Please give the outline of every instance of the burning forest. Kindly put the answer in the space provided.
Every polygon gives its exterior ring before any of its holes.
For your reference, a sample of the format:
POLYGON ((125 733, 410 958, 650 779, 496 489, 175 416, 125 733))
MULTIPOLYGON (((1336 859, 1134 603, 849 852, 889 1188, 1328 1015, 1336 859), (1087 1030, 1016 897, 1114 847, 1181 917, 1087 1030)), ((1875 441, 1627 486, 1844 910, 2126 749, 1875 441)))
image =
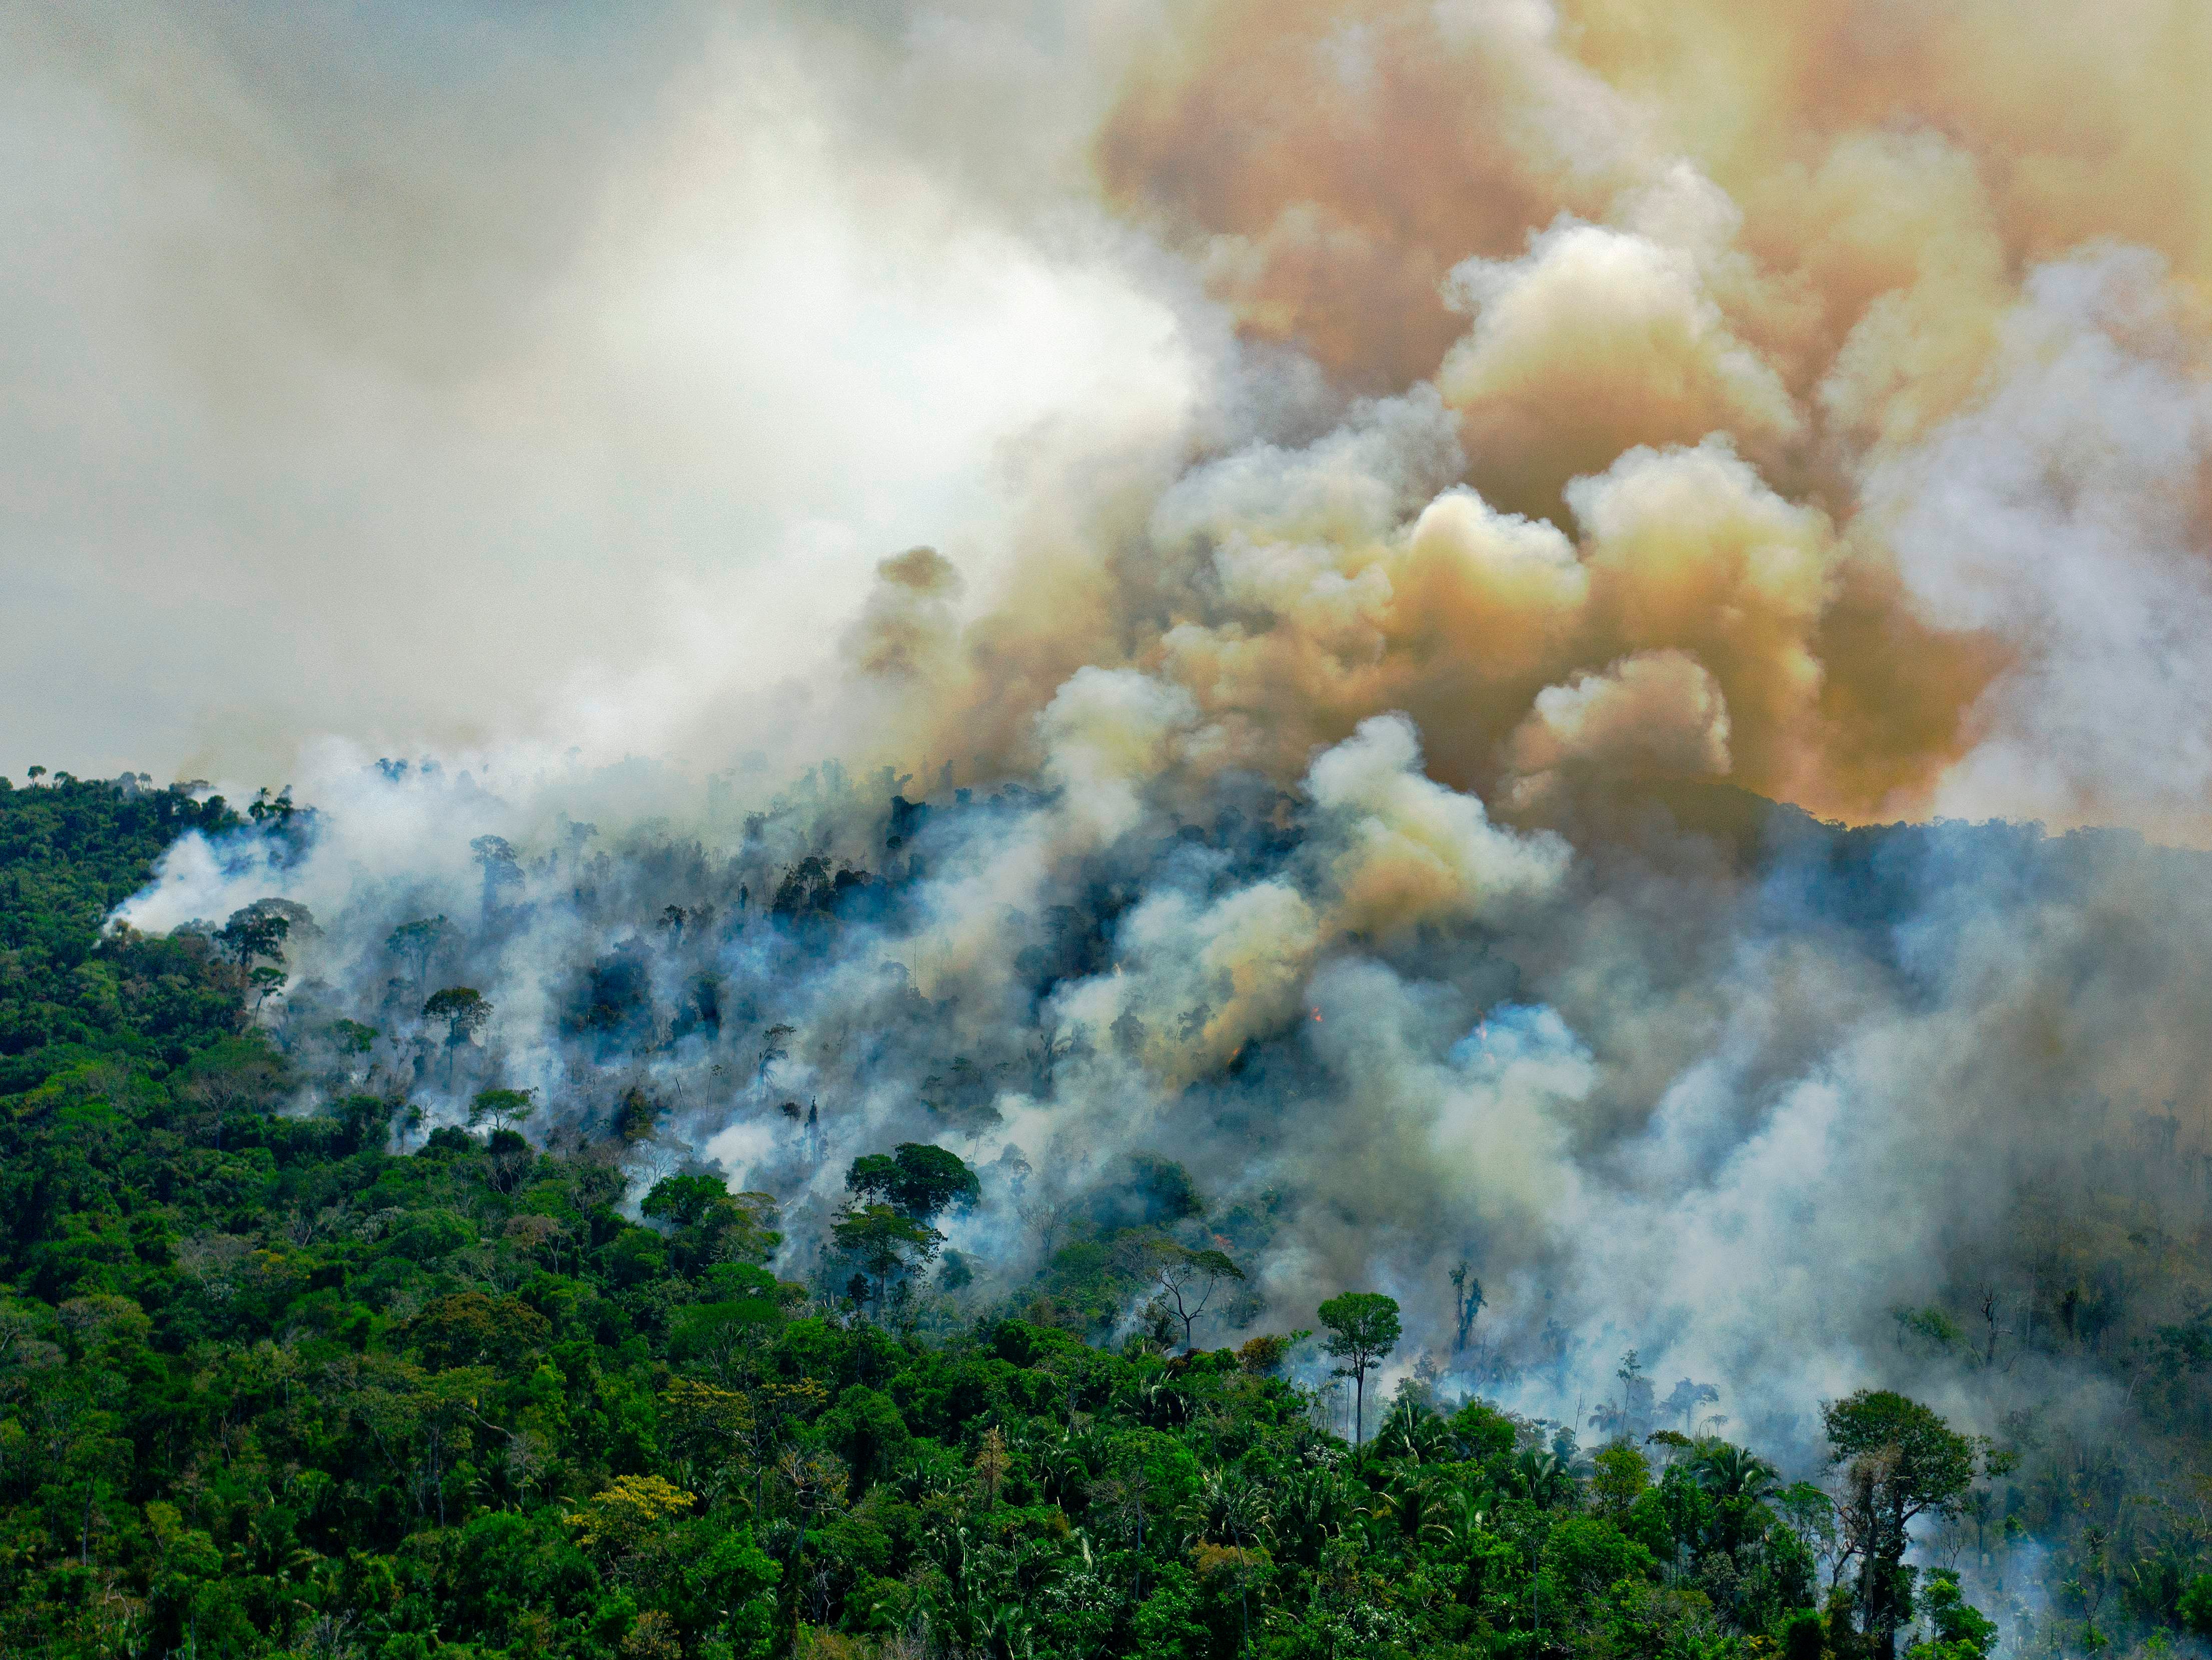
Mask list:
POLYGON ((2212 940, 2212 121, 2191 88, 2212 33, 2192 9, 1364 1, 1025 7, 958 4, 411 20, 408 64, 359 30, 240 11, 20 26, 26 246, 9 341, 38 417, 6 416, 24 550, 23 735, 91 758, 0 783, 0 1089, 9 1229, 0 1263, 0 1641, 23 1653, 702 1656, 1719 1656, 1867 1660, 2164 1654, 2212 1638, 2212 1041, 2197 971, 2212 940), (221 570, 251 617, 203 612, 179 580, 221 570))

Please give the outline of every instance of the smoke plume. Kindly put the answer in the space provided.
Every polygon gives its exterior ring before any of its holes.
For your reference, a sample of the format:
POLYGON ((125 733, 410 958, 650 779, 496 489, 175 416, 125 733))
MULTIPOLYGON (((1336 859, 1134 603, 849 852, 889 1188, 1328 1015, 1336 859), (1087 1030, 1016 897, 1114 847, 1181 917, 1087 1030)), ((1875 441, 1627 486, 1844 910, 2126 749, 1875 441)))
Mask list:
MULTIPOLYGON (((629 1136, 639 1173, 687 1156, 782 1197, 803 1269, 855 1156, 907 1138, 943 1141, 985 1170, 985 1204, 954 1233, 995 1296, 1049 1282, 1056 1219, 1148 1203, 1146 1171, 1180 1164, 1255 1279, 1246 1319, 1293 1323, 1347 1285, 1400 1295, 1435 1366, 1561 1409, 1630 1345, 1730 1391, 1735 1413, 1787 1430, 1821 1395, 1909 1370, 1889 1310, 1948 1296, 2042 1297, 2029 1221, 2086 1205, 2085 1176, 2154 1207, 2201 1206, 2172 1152, 2203 1149, 2200 861, 2212 800, 2212 116, 2193 82, 2212 24, 2191 4, 1900 7, 1886 0, 1233 0, 1075 8, 1052 20, 979 0, 827 22, 764 7, 720 25, 681 10, 598 61, 581 17, 512 34, 478 112, 386 64, 319 115, 333 49, 249 21, 178 56, 141 98, 59 30, 18 24, 70 165, 182 200, 174 225, 132 199, 10 276, 82 327, 39 337, 71 401, 21 455, 35 547, 94 546, 133 599, 226 558, 292 657, 336 656, 291 714, 215 757, 289 754, 313 830, 179 848, 121 921, 168 928, 275 895, 314 912, 276 1030, 305 1054, 339 1014, 380 1027, 378 1064, 448 1116, 488 1081, 541 1090, 558 1134, 629 1136), (431 982, 479 987, 496 1011, 480 1043, 449 1050, 419 1014, 431 982), (1468 1262, 1488 1290, 1474 1343, 1455 1347, 1449 1268, 1468 1262), (532 76, 551 61, 585 102, 557 144, 532 76), (296 85, 254 88, 240 66, 264 46, 306 66, 296 85), (96 385, 118 410, 110 437, 76 441, 96 385), (412 966, 392 930, 444 919, 412 966)), ((201 713, 271 684, 227 633, 201 713)), ((2007 1388, 2097 1389, 2056 1371, 2007 1388)))

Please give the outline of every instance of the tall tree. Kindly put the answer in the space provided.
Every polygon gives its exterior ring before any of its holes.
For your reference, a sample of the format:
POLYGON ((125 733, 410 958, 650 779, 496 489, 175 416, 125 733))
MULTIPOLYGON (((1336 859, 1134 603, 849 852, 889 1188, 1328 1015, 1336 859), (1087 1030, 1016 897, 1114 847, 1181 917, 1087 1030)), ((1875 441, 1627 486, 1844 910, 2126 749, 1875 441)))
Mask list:
POLYGON ((769 1068, 774 1062, 787 1057, 787 1050, 784 1040, 794 1034, 796 1028, 789 1024, 779 1022, 769 1026, 764 1033, 757 1064, 757 1084, 765 1087, 769 1068))
POLYGON ((1455 1266, 1449 1275, 1455 1294, 1455 1329, 1454 1353, 1462 1353, 1467 1348, 1474 1323, 1486 1299, 1480 1281, 1473 1275, 1471 1264, 1463 1260, 1455 1266))
POLYGON ((1843 1474, 1844 1494, 1839 1507, 1849 1551, 1861 1563, 1856 1601, 1869 1652, 1880 1660, 1894 1660, 1897 1630, 1911 1614, 1910 1579, 1902 1566, 1912 1521, 1923 1514, 1956 1516, 1981 1464, 1978 1442, 1955 1432, 1936 1412, 1895 1392, 1863 1389, 1822 1409, 1830 1448, 1829 1463, 1843 1474))
POLYGON ((448 1025, 446 1043, 448 1057, 448 1087, 452 1082, 454 1053, 471 1039, 489 1018, 493 1006, 474 988, 447 987, 433 994, 424 1004, 422 1013, 425 1020, 443 1021, 448 1025))
POLYGON ((432 958, 449 932, 449 924, 442 914, 431 917, 419 918, 396 927, 386 938, 386 948, 413 967, 416 994, 418 997, 426 995, 428 965, 432 958))
POLYGON ((245 1107, 265 1107, 288 1082, 283 1062, 257 1039, 246 1037, 210 1048, 194 1059, 191 1077, 183 1091, 187 1098, 211 1113, 213 1146, 220 1151, 226 1120, 245 1107))
POLYGON ((258 958, 281 958, 283 945, 292 926, 290 918, 254 904, 237 910, 215 934, 216 941, 242 972, 258 958))
POLYGON ((489 1123, 495 1134, 511 1128, 529 1117, 534 1109, 532 1091, 501 1088, 481 1091, 473 1097, 468 1113, 468 1125, 472 1128, 489 1123))
POLYGON ((1395 1349, 1401 1334, 1399 1304, 1393 1298, 1379 1292, 1346 1292, 1320 1304, 1317 1315, 1330 1334, 1323 1344, 1328 1353, 1341 1362, 1336 1375, 1352 1377, 1355 1384, 1355 1446, 1358 1445, 1364 1435, 1364 1376, 1395 1349))
POLYGON ((836 1249, 855 1262, 863 1286, 880 1308, 887 1306, 894 1278, 933 1261, 945 1237, 925 1223, 902 1214, 890 1206, 878 1203, 848 1207, 832 1225, 832 1239, 836 1249), (866 1283, 870 1278, 875 1281, 872 1289, 866 1283))
POLYGON ((501 837, 487 834, 473 839, 470 848, 483 873, 482 909, 488 918, 498 910, 503 889, 521 885, 524 879, 517 854, 512 846, 501 837))
POLYGON ((1719 1389, 1709 1383, 1699 1383, 1686 1377, 1679 1381, 1667 1399, 1659 1404, 1661 1409, 1681 1418, 1683 1435, 1692 1432, 1693 1414, 1698 1406, 1717 1402, 1719 1398, 1719 1389))

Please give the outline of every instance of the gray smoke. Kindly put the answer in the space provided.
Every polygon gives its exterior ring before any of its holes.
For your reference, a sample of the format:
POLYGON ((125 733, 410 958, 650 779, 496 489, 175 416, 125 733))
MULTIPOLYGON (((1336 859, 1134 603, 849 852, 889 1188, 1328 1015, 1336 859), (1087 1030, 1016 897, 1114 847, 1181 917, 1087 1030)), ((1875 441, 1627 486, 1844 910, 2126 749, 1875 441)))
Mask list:
POLYGON ((2204 102, 2150 8, 2122 27, 2069 0, 2027 29, 2007 9, 1504 3, 955 4, 410 9, 372 24, 270 6, 17 11, 5 20, 1 317, 5 690, 18 737, 86 771, 173 756, 238 794, 286 781, 319 812, 312 833, 180 845, 121 921, 167 929, 273 896, 308 906, 288 991, 259 1017, 329 1086, 404 1087, 448 1122, 488 1084, 541 1091, 536 1129, 626 1148, 637 1185, 687 1158, 779 1195, 805 1274, 853 1155, 910 1137, 951 1145, 986 1171, 986 1203, 958 1226, 988 1299, 1024 1294, 1069 1215, 1140 1213, 1179 1164, 1255 1279, 1240 1319, 1295 1326, 1331 1291, 1375 1285, 1407 1302, 1419 1366, 1559 1414, 1596 1399, 1627 1347, 1780 1438, 1823 1395, 1877 1378, 1926 1389, 1983 1426, 2012 1395, 2100 1408, 2098 1373, 2022 1358, 1971 1399, 1902 1338, 1899 1307, 1981 1308, 2016 1353, 2060 1281, 2150 1255, 2088 1301, 2150 1318, 2182 1294, 2162 1243, 2202 1215, 2203 1029, 2190 991, 2205 922, 2196 859, 2124 835, 1893 820, 1989 814, 2203 843, 2209 779, 2204 102), (1836 39, 1883 42, 1882 107, 1796 69, 1836 39), (465 983, 495 1006, 478 1039, 449 1052, 420 1014, 428 991, 465 983), (1465 1260, 1490 1298, 1462 1351, 1446 1274, 1465 1260), (382 1034, 351 1079, 326 1033, 343 1017, 382 1034))
MULTIPOLYGON (((1188 706, 1135 676, 1079 678, 1052 708, 1042 777, 971 795, 826 768, 782 795, 750 803, 729 780, 658 824, 560 823, 554 803, 650 794, 651 779, 562 780, 501 792, 489 779, 339 774, 303 852, 257 836, 180 846, 123 920, 160 929, 274 894, 315 913, 270 1031, 314 1074, 338 1064, 321 1034, 341 1015, 383 1032, 358 1084, 409 1090, 446 1122, 483 1086, 534 1087, 550 1109, 532 1133, 611 1142, 635 1090, 654 1116, 627 1154, 636 1189, 689 1161, 781 1200, 792 1235, 782 1268, 806 1278, 852 1157, 912 1138, 950 1145, 985 1172, 985 1204, 951 1230, 988 1301, 1022 1295, 1070 1214, 1141 1215, 1146 1162, 1181 1164, 1207 1203, 1206 1225, 1254 1268, 1255 1300, 1212 1333, 1310 1323, 1315 1302, 1346 1286, 1379 1286, 1407 1304, 1414 1341, 1399 1364, 1563 1416, 1605 1395, 1620 1353, 1634 1346, 1654 1371, 1715 1383, 1732 1422, 1790 1444, 1805 1437, 1814 1402, 1873 1379, 1928 1387, 1976 1421, 2009 1401, 2101 1387, 2032 1363, 1963 1397, 1899 1347, 1895 1308, 1996 1298, 2009 1359, 2039 1292, 2033 1233, 2117 1191, 2189 1224, 2206 1199, 2170 1148, 2200 1149, 2205 1049, 2187 972, 2209 921, 2195 855, 2158 851, 2131 836, 1955 824, 1845 832, 1780 810, 1735 840, 1688 833, 1656 802, 1584 797, 1557 831, 1508 829, 1422 775, 1410 726, 1373 721, 1282 791, 1249 774, 1178 775, 1197 734, 1188 706), (479 1038, 451 1055, 420 1005, 447 983, 479 988, 496 1011, 479 1038), (1467 1261, 1489 1294, 1469 1352, 1453 1352, 1449 1268, 1467 1261), (386 943, 401 924, 442 915, 447 926, 424 964, 386 943), (486 835, 512 842, 514 865, 469 845, 486 835), (2170 1099, 2186 1115, 2149 1157, 2170 1099)), ((1680 817, 1743 797, 1678 796, 1680 817)))

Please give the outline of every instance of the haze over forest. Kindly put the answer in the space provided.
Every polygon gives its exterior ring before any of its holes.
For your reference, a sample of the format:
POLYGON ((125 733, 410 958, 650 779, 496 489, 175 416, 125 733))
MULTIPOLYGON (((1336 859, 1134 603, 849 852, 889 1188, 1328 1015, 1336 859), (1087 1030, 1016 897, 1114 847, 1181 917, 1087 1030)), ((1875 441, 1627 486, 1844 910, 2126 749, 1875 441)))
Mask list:
MULTIPOLYGON (((1298 1332, 1251 1371, 1330 1435, 1459 1410, 1460 1462, 1550 1450, 1671 1588, 1698 1584, 1730 1639, 1887 1660, 1901 1615, 1875 1584, 1824 1637, 1765 1528, 1638 1534, 1585 1457, 1674 1426, 1684 1472, 1741 1438, 1792 1481, 1830 1467, 1838 1402, 1899 1390, 1983 1443, 1972 1549, 1952 1494, 1950 1566, 2023 1653, 2193 1643, 2210 1627, 2211 1358, 2212 429, 2212 15, 2190 4, 1901 7, 1880 0, 1239 0, 1031 6, 962 0, 927 7, 79 8, 6 22, 0 191, 17 233, 0 273, 0 581, 15 889, 18 928, 6 1090, 46 1101, 88 1044, 204 1107, 203 1046, 260 1119, 345 1122, 345 1158, 473 1157, 536 1158, 573 1184, 592 1251, 657 1230, 696 1284, 634 1317, 657 1365, 687 1365, 676 1308, 713 1305, 715 1250, 787 1319, 842 1334, 860 1389, 880 1332, 921 1353, 1007 1320, 1146 1365, 1298 1332), (1393 1298, 1404 1328, 1346 1405, 1310 1328, 1347 1291, 1393 1298), (81 977, 142 952, 227 1010, 188 1042, 81 977), (950 1158, 947 1198, 914 1198, 915 1149, 950 1158), (906 1244, 854 1244, 871 1193, 906 1244), (1169 1306, 1212 1258, 1202 1316, 1169 1306)), ((745 1525, 784 1566, 750 1642, 887 1641, 844 1589, 807 1604, 805 1482, 781 1513, 758 1483, 745 1525)), ((62 1310, 72 1289, 24 1236, 15 1286, 62 1310)), ((1535 1660, 1543 1640, 1485 1622, 1451 1639, 1535 1660)), ((374 1304, 398 1332, 453 1286, 428 1283, 374 1304)), ((1443 1651, 1373 1631, 1290 1652, 1443 1651)), ((876 1456, 837 1442, 856 1515, 876 1456)), ((1045 1338, 999 1338, 1008 1365, 1045 1365, 1045 1338)))

